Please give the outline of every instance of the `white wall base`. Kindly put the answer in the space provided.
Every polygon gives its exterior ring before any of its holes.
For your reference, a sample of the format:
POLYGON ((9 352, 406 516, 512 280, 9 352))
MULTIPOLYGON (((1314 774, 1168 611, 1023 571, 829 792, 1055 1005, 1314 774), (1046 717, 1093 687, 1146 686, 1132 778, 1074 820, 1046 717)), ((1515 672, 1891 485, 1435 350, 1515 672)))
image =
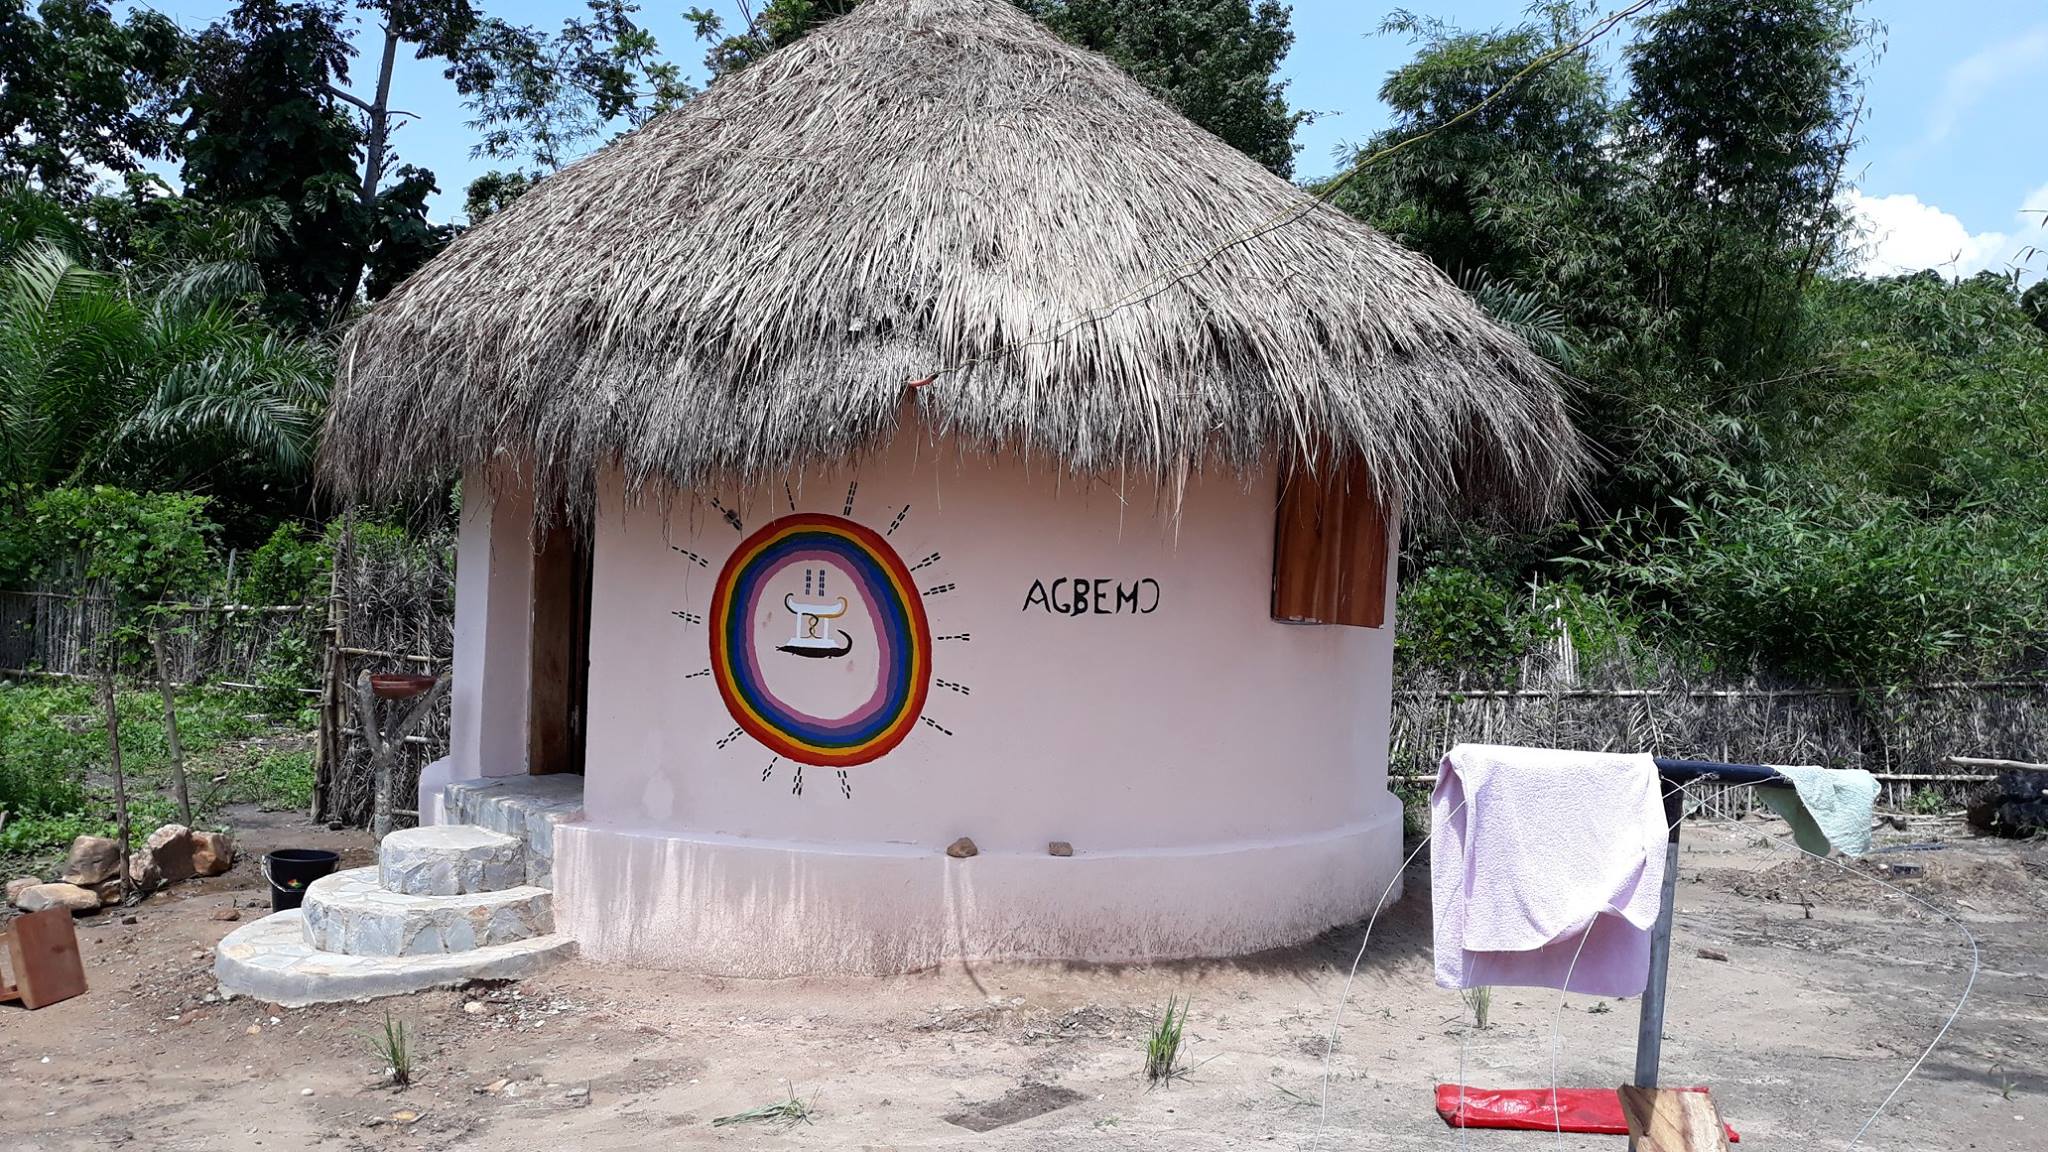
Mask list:
POLYGON ((417 823, 423 827, 448 823, 443 792, 444 786, 454 779, 454 758, 450 756, 431 761, 421 769, 417 789, 417 823))
POLYGON ((1403 818, 1398 800, 1387 794, 1374 821, 1306 837, 1185 849, 1092 854, 1079 844, 1070 859, 1035 853, 986 853, 963 861, 920 847, 779 842, 711 834, 668 834, 581 823, 562 824, 556 830, 556 930, 577 940, 581 955, 600 962, 744 977, 900 973, 965 959, 1040 959, 1110 963, 1237 955, 1295 943, 1369 914, 1399 871, 1403 818))

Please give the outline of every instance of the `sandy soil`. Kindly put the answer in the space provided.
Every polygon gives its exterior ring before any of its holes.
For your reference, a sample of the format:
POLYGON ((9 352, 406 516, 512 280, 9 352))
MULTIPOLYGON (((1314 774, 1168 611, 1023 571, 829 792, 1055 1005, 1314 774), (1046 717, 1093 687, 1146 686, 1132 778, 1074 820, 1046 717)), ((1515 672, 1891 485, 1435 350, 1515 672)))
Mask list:
MULTIPOLYGON (((1472 1030, 1459 997, 1430 983, 1426 870, 1412 873, 1408 897, 1383 917, 1356 982, 1331 1068, 1326 1122, 1318 1104, 1329 1019, 1362 925, 1297 948, 1234 961, 1119 968, 987 964, 883 980, 730 981, 568 964, 521 984, 424 994, 375 1004, 288 1010, 215 996, 209 948, 234 925, 215 915, 259 916, 263 895, 252 863, 80 924, 92 992, 36 1013, 0 1008, 0 1145, 10 1149, 637 1149, 654 1147, 1201 1149, 1256 1146, 1399 1149, 1461 1146, 1431 1111, 1434 1084, 1459 1080, 1491 1087, 1548 1085, 1555 1024, 1562 1084, 1614 1086, 1631 1072, 1637 1006, 1521 988, 1497 992, 1486 1031, 1472 1030), (1148 1091, 1139 1072, 1146 1020, 1170 994, 1193 997, 1188 1076, 1148 1091), (416 1084, 389 1088, 366 1039, 388 1010, 417 1036, 416 1084), (712 1120, 789 1097, 810 1102, 808 1124, 713 1126, 712 1120)), ((1956 927, 1871 883, 1768 844, 1761 824, 1688 829, 1664 1056, 1667 1083, 1707 1083, 1747 1148, 1843 1149, 1951 1011, 1970 967, 1956 927)), ((1942 841, 1941 849, 1880 853, 1866 870, 1921 866, 1898 885, 1961 913, 1982 946, 1982 971, 1963 1017, 1860 1145, 1871 1149, 2043 1149, 2048 1110, 2048 847, 1973 839, 1958 821, 1916 820, 1891 843, 1942 841)), ((352 865, 370 860, 368 837, 269 820, 244 829, 244 847, 344 846, 352 865)), ((1468 1148, 1622 1148, 1620 1139, 1472 1132, 1468 1148)))

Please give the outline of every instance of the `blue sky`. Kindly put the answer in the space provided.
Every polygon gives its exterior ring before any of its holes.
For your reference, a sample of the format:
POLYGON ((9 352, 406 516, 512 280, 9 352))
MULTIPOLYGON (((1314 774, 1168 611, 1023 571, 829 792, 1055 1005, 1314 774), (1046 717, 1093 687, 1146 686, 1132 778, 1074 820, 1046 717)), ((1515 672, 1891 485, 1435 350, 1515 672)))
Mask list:
MULTIPOLYGON (((2032 243, 2048 244, 2040 213, 2048 212, 2048 5, 2041 0, 1866 0, 1862 15, 1887 25, 1886 52, 1871 71, 1864 128, 1851 168, 1857 186, 1848 194, 1868 225, 1866 266, 1873 272, 1939 266, 1964 273, 2006 266, 2032 243)), ((1293 102, 1320 115, 1300 136, 1299 176, 1334 172, 1342 144, 1363 140, 1388 122, 1376 91, 1388 72, 1410 57, 1413 47, 1401 38, 1375 34, 1385 14, 1397 6, 1474 29, 1516 22, 1527 4, 1517 0, 1294 0, 1296 44, 1283 66, 1293 102)), ((436 66, 406 59, 394 82, 393 105, 416 114, 397 139, 402 159, 436 171, 443 191, 435 210, 441 217, 459 216, 462 187, 491 164, 470 158, 466 113, 436 66)), ((733 0, 669 0, 647 4, 641 16, 669 54, 700 80, 702 51, 679 14, 693 2, 732 12, 733 0)), ((583 8, 581 0, 481 0, 491 15, 551 27, 583 8)), ((193 28, 214 19, 229 6, 221 0, 151 0, 151 5, 193 28)))

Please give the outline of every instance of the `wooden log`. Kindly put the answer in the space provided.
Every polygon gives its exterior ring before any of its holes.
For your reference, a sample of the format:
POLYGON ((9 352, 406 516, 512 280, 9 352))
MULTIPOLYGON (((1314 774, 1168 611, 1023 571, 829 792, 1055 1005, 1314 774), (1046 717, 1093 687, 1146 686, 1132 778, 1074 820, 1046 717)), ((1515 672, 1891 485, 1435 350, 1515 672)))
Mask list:
MULTIPOLYGON (((2048 771, 2048 763, 2036 763, 2005 759, 1973 757, 1950 755, 1943 758, 1943 763, 1954 767, 1980 769, 1995 773, 2007 771, 2048 771)), ((1992 779, 1994 776, 1980 776, 1975 779, 1992 779)))
POLYGON ((163 639, 163 626, 160 620, 150 624, 150 639, 155 660, 159 693, 165 719, 165 731, 175 799, 179 812, 180 822, 190 827, 193 822, 186 771, 177 720, 176 702, 163 639))
POLYGON ((1623 1084, 1618 1091, 1632 1146, 1640 1152, 1725 1152, 1729 1147, 1718 1113, 1707 1092, 1649 1088, 1623 1084))

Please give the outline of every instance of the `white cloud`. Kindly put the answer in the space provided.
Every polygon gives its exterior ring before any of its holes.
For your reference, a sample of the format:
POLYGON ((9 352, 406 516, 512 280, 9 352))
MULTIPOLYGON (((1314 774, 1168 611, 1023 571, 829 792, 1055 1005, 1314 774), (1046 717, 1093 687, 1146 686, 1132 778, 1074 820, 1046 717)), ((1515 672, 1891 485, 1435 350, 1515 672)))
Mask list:
POLYGON ((2044 230, 2042 212, 2048 211, 2048 184, 2029 193, 2015 213, 2012 230, 1972 232, 1958 217, 1909 193, 1873 197, 1852 188, 1845 202, 1856 222, 1859 252, 1855 270, 1866 275, 1889 275, 1933 268, 1955 276, 1967 276, 1988 268, 1999 270, 2023 264, 2038 273, 2048 261, 2048 255, 2032 251, 2037 247, 2048 254, 2048 230, 2044 230))
POLYGON ((2040 24, 2016 37, 1996 43, 1971 55, 1950 68, 1944 77, 1942 89, 1930 108, 1923 144, 1932 145, 1946 139, 1966 113, 2008 80, 2036 75, 2048 65, 2048 24, 2040 24))

